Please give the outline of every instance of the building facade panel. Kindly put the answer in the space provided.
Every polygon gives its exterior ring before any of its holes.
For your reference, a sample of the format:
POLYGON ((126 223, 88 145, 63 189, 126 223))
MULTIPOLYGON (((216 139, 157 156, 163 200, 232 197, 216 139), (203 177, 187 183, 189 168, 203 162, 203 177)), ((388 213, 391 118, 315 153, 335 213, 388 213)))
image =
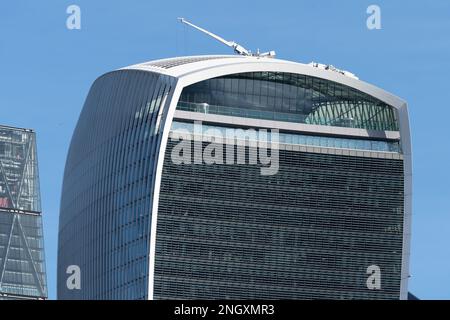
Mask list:
POLYGON ((47 299, 47 290, 44 247, 40 197, 38 168, 35 133, 30 130, 0 126, 0 299, 47 299))
MULTIPOLYGON (((171 151, 177 142, 170 142, 166 153, 160 198, 156 248, 155 298, 240 299, 244 298, 257 299, 281 298, 288 299, 333 299, 340 298, 363 299, 399 299, 400 285, 403 215, 403 161, 280 150, 280 171, 272 176, 261 176, 259 166, 239 165, 177 165, 171 161, 171 151), (366 285, 367 267, 377 265, 382 271, 382 290, 369 290, 366 285)), ((209 144, 203 142, 203 150, 209 144)))
POLYGON ((73 137, 67 160, 62 194, 58 253, 58 299, 147 299, 149 236, 155 156, 158 143, 159 131, 157 124, 159 111, 171 89, 170 80, 157 74, 137 71, 120 71, 107 74, 95 82, 88 96, 73 137), (81 274, 81 289, 70 290, 65 282, 69 275, 65 272, 69 266, 78 266, 81 274))
MULTIPOLYGON (((366 137, 335 137, 331 129, 328 134, 319 135, 280 131, 276 138, 285 146, 279 153, 279 172, 273 176, 262 176, 258 166, 221 164, 215 165, 173 163, 173 149, 180 141, 169 139, 166 150, 160 189, 155 251, 154 298, 232 298, 313 298, 394 299, 400 297, 404 209, 404 167, 400 140, 379 139, 383 134, 366 137), (367 288, 367 268, 374 265, 383 270, 383 286, 379 291, 367 288), (311 149, 314 153, 301 150, 295 146, 311 149), (373 158, 367 151, 375 151, 373 158)), ((358 128, 375 131, 399 131, 396 109, 362 92, 334 82, 307 76, 273 72, 260 72, 228 75, 207 80, 185 87, 177 104, 177 109, 194 113, 226 115, 241 118, 257 118, 336 127, 358 128)), ((237 127, 232 123, 209 124, 206 116, 206 123, 201 123, 201 138, 211 142, 211 131, 226 137, 226 130, 237 127)), ((198 134, 191 119, 180 117, 170 125, 172 134, 178 131, 198 134)), ((206 146, 204 141, 202 151, 193 143, 189 154, 204 153, 206 146)), ((229 150, 224 145, 221 154, 229 150)), ((247 161, 251 152, 247 149, 247 161)))

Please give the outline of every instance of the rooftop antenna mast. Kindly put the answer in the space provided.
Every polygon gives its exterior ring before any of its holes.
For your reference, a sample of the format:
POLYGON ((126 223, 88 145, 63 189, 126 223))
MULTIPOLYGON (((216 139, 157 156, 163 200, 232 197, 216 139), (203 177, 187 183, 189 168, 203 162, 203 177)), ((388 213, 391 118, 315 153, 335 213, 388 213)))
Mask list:
POLYGON ((258 49, 256 53, 253 53, 237 43, 233 41, 228 41, 219 36, 200 27, 195 25, 192 23, 183 18, 177 18, 180 22, 188 25, 208 35, 213 38, 229 47, 233 48, 233 49, 237 54, 245 56, 266 57, 274 58, 276 54, 275 51, 271 51, 263 53, 259 53, 258 49))

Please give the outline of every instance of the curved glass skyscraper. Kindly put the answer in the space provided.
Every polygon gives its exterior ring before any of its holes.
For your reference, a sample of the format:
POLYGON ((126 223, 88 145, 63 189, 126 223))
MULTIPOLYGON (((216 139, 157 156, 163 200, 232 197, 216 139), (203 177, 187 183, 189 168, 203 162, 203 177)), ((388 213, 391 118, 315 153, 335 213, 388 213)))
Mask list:
POLYGON ((231 56, 195 56, 160 60, 136 65, 105 74, 95 81, 90 91, 73 136, 66 164, 61 204, 58 255, 58 299, 172 299, 177 298, 224 299, 407 299, 411 209, 411 150, 407 106, 404 101, 380 89, 335 70, 270 58, 231 56), (79 268, 79 287, 67 285, 72 280, 71 265, 79 268))

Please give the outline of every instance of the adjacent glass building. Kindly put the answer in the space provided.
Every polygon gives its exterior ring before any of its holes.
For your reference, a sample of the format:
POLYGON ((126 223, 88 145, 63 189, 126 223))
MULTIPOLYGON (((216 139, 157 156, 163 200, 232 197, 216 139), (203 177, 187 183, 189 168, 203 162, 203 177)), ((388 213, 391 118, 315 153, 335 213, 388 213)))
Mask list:
POLYGON ((61 203, 58 255, 58 299, 407 299, 411 207, 411 150, 407 106, 404 101, 376 87, 334 71, 303 64, 268 58, 232 56, 198 56, 166 59, 136 65, 102 75, 92 86, 73 136, 66 164, 61 203), (277 172, 261 175, 266 166, 259 151, 266 146, 278 165, 277 172), (74 265, 81 269, 81 289, 69 289, 67 268, 74 265), (210 163, 201 157, 207 154, 217 159, 226 153, 227 161, 210 163), (237 133, 228 140, 221 139, 232 128, 237 133), (180 142, 185 144, 181 162, 173 158, 180 155, 180 142), (251 132, 269 132, 265 137, 251 132))
POLYGON ((0 126, 0 300, 11 299, 47 299, 47 291, 42 222, 40 199, 38 168, 35 133, 31 130, 0 126))

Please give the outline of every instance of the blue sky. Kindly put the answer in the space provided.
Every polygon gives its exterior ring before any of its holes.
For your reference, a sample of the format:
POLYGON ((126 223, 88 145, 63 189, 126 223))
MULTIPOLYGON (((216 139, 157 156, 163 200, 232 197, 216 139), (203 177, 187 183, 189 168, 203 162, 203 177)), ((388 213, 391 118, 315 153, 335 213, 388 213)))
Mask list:
POLYGON ((414 180, 413 228, 410 290, 422 299, 450 299, 450 169, 450 124, 450 80, 450 4, 449 0, 421 1, 358 0, 336 1, 329 0, 289 1, 145 1, 111 1, 15 0, 0 2, 0 124, 33 128, 37 131, 49 292, 50 298, 56 298, 56 260, 58 219, 61 184, 66 154, 74 127, 91 84, 101 74, 124 66, 154 59, 182 55, 232 53, 227 48, 199 33, 179 24, 175 18, 182 16, 231 40, 238 41, 249 49, 276 50, 279 58, 308 63, 314 61, 331 64, 355 73, 363 80, 390 91, 409 102, 413 142, 414 180), (67 30, 66 25, 66 9, 71 3, 81 7, 81 30, 67 30), (371 3, 381 7, 381 30, 370 30, 366 28, 367 8, 371 3))

